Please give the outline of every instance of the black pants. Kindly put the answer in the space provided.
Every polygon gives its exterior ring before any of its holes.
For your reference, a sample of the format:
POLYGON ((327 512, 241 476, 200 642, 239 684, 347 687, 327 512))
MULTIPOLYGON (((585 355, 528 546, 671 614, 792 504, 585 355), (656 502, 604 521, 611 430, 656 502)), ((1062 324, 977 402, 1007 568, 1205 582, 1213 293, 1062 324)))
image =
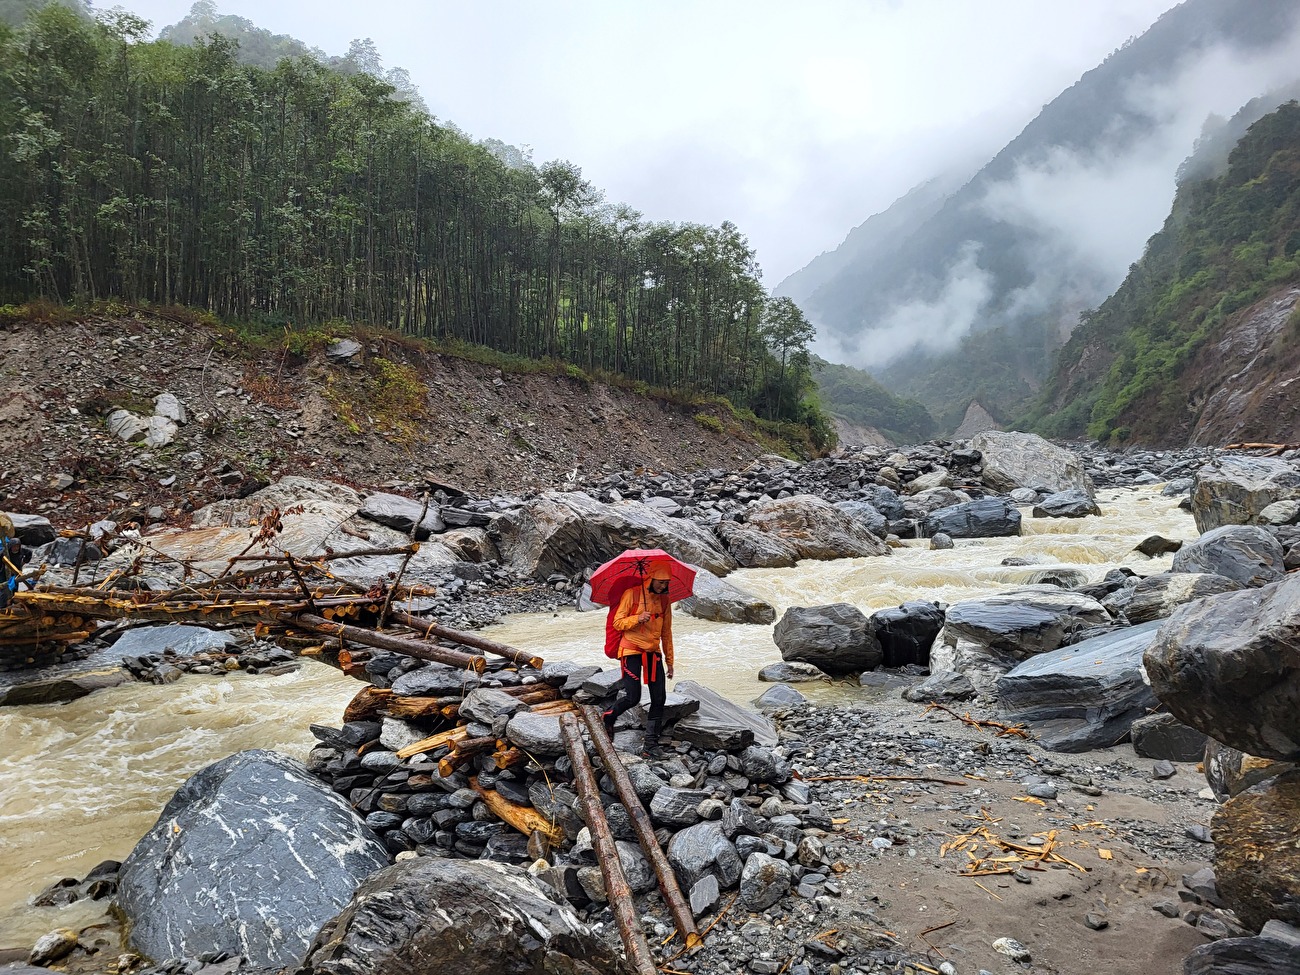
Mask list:
POLYGON ((661 727, 666 695, 666 681, 663 657, 660 652, 645 651, 619 658, 623 676, 618 685, 619 691, 613 707, 606 713, 611 724, 622 714, 640 702, 643 667, 648 668, 646 683, 650 692, 650 704, 647 728, 657 733, 661 727))

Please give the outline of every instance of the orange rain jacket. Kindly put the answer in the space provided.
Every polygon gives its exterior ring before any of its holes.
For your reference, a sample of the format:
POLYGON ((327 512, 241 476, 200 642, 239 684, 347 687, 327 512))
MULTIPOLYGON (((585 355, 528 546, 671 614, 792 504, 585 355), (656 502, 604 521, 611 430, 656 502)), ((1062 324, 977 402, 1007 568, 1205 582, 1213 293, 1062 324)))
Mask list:
POLYGON ((662 643, 665 667, 672 670, 674 662, 672 631, 672 604, 668 599, 634 586, 623 594, 613 621, 614 628, 622 632, 618 653, 619 659, 636 653, 657 651, 662 643), (638 617, 642 611, 650 613, 652 618, 644 623, 638 623, 638 617))

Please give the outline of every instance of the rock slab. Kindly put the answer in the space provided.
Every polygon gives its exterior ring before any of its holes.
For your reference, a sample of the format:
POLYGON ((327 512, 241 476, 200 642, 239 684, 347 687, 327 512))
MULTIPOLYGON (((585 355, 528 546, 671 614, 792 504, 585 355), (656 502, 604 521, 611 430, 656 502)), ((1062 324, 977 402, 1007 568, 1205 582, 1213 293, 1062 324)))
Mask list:
POLYGON ((1232 798, 1215 812, 1211 825, 1215 846, 1215 874, 1219 894, 1246 927, 1257 930, 1272 918, 1293 925, 1300 925, 1300 772, 1290 772, 1269 779, 1232 798))

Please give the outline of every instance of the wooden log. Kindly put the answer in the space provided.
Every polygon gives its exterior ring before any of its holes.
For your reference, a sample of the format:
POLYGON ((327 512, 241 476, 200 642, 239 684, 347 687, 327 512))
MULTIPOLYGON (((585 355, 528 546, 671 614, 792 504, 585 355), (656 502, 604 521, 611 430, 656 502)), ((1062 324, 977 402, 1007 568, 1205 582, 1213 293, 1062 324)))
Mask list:
POLYGON ((563 828, 557 823, 548 819, 532 807, 512 803, 494 790, 482 786, 475 777, 470 779, 471 788, 479 795, 492 813, 523 834, 531 837, 534 832, 541 832, 552 847, 557 847, 564 841, 563 828))
POLYGON ((438 766, 441 777, 447 777, 477 756, 493 752, 497 747, 497 741, 493 736, 473 739, 466 738, 460 739, 452 744, 453 753, 445 758, 439 761, 438 766))
POLYGON ((531 706, 552 702, 560 699, 559 689, 547 687, 546 688, 536 689, 524 694, 516 695, 515 698, 523 704, 531 706))
POLYGON ((499 770, 503 770, 523 763, 528 759, 523 751, 517 748, 510 748, 502 751, 495 752, 493 756, 495 767, 499 770))
POLYGON ((398 695, 394 694, 386 701, 381 710, 390 717, 406 719, 441 717, 442 713, 438 698, 428 697, 398 695))
POLYGON ((468 733, 466 727, 458 727, 443 731, 409 745, 397 751, 398 757, 404 759, 433 750, 443 745, 466 737, 468 733))
POLYGON ((539 670, 544 664, 544 659, 513 647, 474 634, 448 628, 426 619, 401 611, 390 611, 388 618, 411 628, 427 639, 436 636, 466 646, 509 659, 519 664, 527 665, 539 670))
POLYGON ((559 719, 567 753, 573 766, 574 783, 584 812, 583 818, 589 828, 604 882, 608 902, 613 912, 628 959, 638 975, 656 975, 657 971, 635 910, 634 899, 622 869, 614 839, 600 801, 598 788, 584 744, 577 715, 566 713, 559 719))
POLYGON ((336 623, 310 613, 303 612, 294 614, 282 614, 281 621, 315 632, 425 660, 429 660, 467 669, 481 674, 485 668, 486 662, 483 657, 432 645, 426 641, 411 637, 396 636, 346 624, 336 623))
POLYGON ((599 710, 589 705, 578 710, 586 725, 592 742, 628 813, 641 846, 656 874, 663 899, 668 906, 687 949, 692 950, 702 943, 692 912, 681 891, 673 870, 658 842, 651 822, 605 728, 599 710))
POLYGON ((573 701, 565 699, 530 706, 530 713, 540 715, 556 715, 576 710, 577 706, 573 701))
POLYGON ((389 689, 376 688, 372 686, 365 686, 358 692, 344 710, 343 718, 344 722, 367 720, 376 717, 385 703, 393 696, 393 692, 389 689))

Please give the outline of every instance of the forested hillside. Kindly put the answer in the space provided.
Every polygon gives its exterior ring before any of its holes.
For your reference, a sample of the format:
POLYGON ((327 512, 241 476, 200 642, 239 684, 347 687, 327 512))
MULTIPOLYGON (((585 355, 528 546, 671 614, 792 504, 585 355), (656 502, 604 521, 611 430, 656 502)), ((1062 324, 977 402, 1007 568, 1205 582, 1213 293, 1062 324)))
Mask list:
POLYGON ((34 10, 17 27, 0 27, 0 131, 7 135, 0 159, 0 300, 46 299, 77 304, 111 296, 136 303, 181 304, 277 328, 338 319, 375 324, 438 341, 471 343, 526 357, 559 359, 588 371, 619 373, 652 385, 726 396, 764 417, 808 422, 819 438, 827 433, 809 391, 808 326, 789 302, 768 300, 751 247, 737 227, 655 222, 623 206, 609 205, 572 162, 554 161, 538 167, 435 121, 385 79, 306 56, 283 58, 268 68, 244 62, 237 42, 214 35, 187 45, 145 40, 147 24, 119 10, 94 20, 59 5, 34 10))
MULTIPOLYGON (((1215 389, 1197 388, 1196 379, 1216 356, 1213 344, 1242 321, 1255 304, 1300 282, 1300 105, 1293 101, 1254 123, 1227 156, 1227 172, 1212 178, 1183 180, 1169 218, 1116 293, 1085 317, 1067 343, 1037 405, 1024 420, 1044 434, 1063 437, 1087 436, 1113 442, 1182 443, 1215 389)), ((1292 313, 1288 323, 1252 341, 1275 365, 1291 362, 1300 350, 1300 313, 1292 313)), ((1245 396, 1253 383, 1239 376, 1227 392, 1245 396)), ((1222 147, 1213 141, 1202 148, 1205 156, 1216 157, 1222 147)), ((1207 172, 1199 159, 1192 159, 1187 172, 1207 172)), ((1243 370, 1245 361, 1218 364, 1232 371, 1243 370)), ((1226 125, 1224 139, 1237 130, 1226 125)))
POLYGON ((933 436, 936 428, 935 421, 921 403, 896 397, 868 373, 850 366, 834 364, 813 356, 813 375, 821 402, 829 412, 853 425, 873 428, 896 444, 920 443, 933 436))

